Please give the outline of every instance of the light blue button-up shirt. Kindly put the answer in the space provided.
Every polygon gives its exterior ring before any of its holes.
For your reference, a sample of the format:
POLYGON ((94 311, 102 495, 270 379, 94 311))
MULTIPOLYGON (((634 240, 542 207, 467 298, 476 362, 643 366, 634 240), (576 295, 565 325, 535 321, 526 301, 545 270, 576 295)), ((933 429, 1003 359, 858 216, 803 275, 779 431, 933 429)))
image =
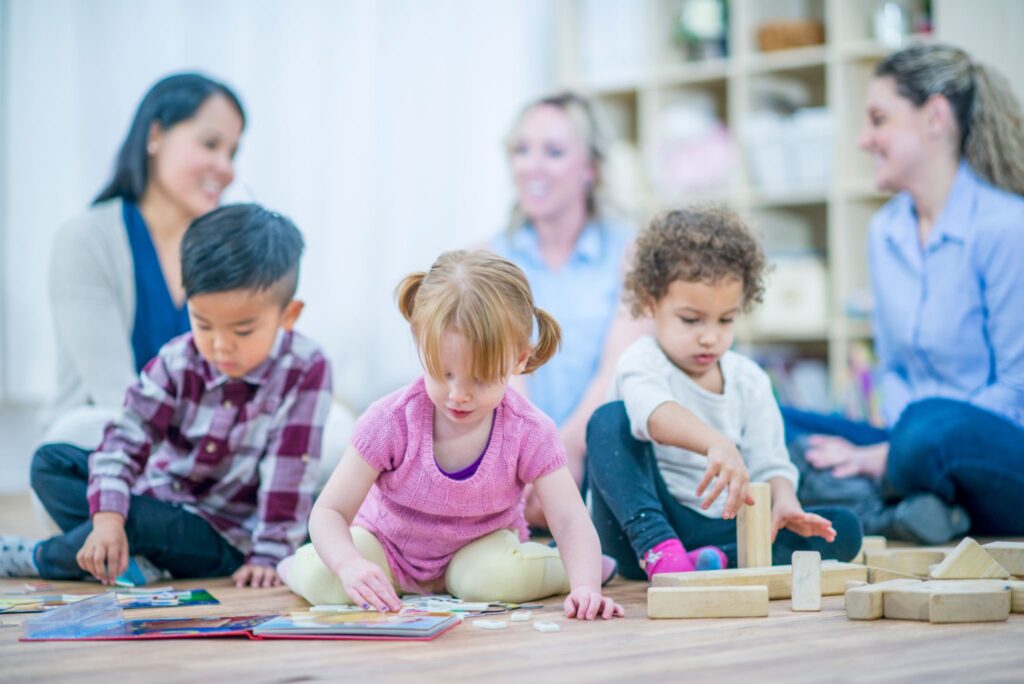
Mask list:
POLYGON ((917 213, 907 192, 895 196, 874 216, 870 228, 869 253, 875 302, 874 331, 884 418, 892 426, 909 403, 926 398, 943 397, 968 402, 1024 426, 1024 197, 1001 191, 978 178, 968 164, 961 162, 947 200, 922 248, 919 239, 917 213))
POLYGON ((562 347, 553 358, 527 378, 530 400, 558 425, 562 425, 574 411, 598 369, 609 327, 620 305, 622 266, 625 251, 634 233, 625 226, 603 221, 588 223, 577 240, 569 260, 557 270, 552 271, 542 259, 537 233, 529 223, 511 233, 502 233, 491 242, 490 249, 522 267, 531 286, 536 305, 555 317, 562 329, 562 347))

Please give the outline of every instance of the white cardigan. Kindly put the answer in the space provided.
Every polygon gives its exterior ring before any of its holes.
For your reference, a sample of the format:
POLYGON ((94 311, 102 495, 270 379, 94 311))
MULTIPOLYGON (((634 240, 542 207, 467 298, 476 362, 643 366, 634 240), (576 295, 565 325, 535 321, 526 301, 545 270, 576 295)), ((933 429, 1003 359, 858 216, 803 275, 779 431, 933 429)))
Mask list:
POLYGON ((47 441, 67 441, 89 447, 98 445, 105 422, 119 411, 126 390, 136 377, 131 338, 134 322, 136 299, 133 260, 122 213, 122 200, 113 199, 97 204, 63 226, 56 237, 51 257, 49 280, 49 295, 57 342, 57 386, 47 414, 47 441))

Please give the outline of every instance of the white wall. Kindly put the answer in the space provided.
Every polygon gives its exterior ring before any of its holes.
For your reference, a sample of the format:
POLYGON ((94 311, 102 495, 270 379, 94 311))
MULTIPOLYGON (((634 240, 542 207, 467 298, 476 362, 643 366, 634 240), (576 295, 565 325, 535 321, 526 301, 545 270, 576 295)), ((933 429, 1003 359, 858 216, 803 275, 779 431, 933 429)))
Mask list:
POLYGON ((1024 26, 1024 3, 1020 0, 937 0, 934 5, 936 36, 940 40, 954 44, 968 51, 974 60, 993 66, 1007 78, 1016 97, 1024 104, 1024 40, 1020 37, 1024 26))
POLYGON ((322 343, 334 361, 337 392, 358 408, 412 376, 418 369, 406 326, 390 300, 393 287, 407 271, 426 268, 439 251, 480 241, 501 228, 512 196, 500 139, 521 104, 550 86, 553 6, 544 0, 345 0, 88 0, 6 0, 6 88, 0 91, 0 141, 8 139, 0 177, 0 234, 3 238, 2 378, 9 401, 30 402, 46 398, 53 383, 53 337, 46 304, 46 267, 53 234, 62 222, 84 208, 105 180, 139 98, 156 79, 174 70, 200 69, 235 86, 247 108, 250 122, 238 158, 236 180, 225 200, 256 200, 294 218, 308 240, 300 293, 308 304, 300 327, 322 343))

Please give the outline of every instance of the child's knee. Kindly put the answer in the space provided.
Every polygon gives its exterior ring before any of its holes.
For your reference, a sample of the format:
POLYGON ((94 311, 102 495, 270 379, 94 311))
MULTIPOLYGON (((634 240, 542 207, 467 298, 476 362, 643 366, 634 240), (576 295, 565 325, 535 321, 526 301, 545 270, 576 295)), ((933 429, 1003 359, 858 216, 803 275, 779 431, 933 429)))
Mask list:
POLYGON ((298 549, 294 555, 282 562, 284 573, 282 579, 290 589, 311 604, 348 604, 353 602, 348 596, 340 579, 323 563, 312 544, 306 544, 298 549))
POLYGON ((466 601, 492 601, 525 602, 556 593, 562 589, 564 570, 557 550, 534 543, 521 543, 516 535, 508 530, 500 530, 474 541, 458 551, 449 563, 445 576, 447 590, 455 596, 466 601))
POLYGON ((598 447, 622 433, 623 429, 629 431, 629 422, 624 403, 620 401, 615 401, 604 404, 596 409, 588 422, 586 430, 586 438, 588 449, 592 444, 598 447))

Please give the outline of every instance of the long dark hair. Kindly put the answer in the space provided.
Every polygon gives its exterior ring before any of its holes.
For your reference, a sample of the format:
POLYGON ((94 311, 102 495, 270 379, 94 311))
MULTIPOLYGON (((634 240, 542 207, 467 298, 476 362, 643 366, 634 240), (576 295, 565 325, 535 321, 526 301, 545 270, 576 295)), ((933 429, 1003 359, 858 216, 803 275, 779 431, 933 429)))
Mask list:
POLYGON ((191 118, 203 103, 212 95, 223 95, 236 108, 242 120, 243 130, 245 125, 244 109, 238 97, 228 86, 197 73, 179 73, 165 77, 151 87, 141 101, 116 159, 113 176, 96 197, 93 204, 117 197, 137 202, 144 193, 148 180, 148 157, 147 146, 152 124, 156 123, 162 130, 167 130, 182 121, 191 118))

